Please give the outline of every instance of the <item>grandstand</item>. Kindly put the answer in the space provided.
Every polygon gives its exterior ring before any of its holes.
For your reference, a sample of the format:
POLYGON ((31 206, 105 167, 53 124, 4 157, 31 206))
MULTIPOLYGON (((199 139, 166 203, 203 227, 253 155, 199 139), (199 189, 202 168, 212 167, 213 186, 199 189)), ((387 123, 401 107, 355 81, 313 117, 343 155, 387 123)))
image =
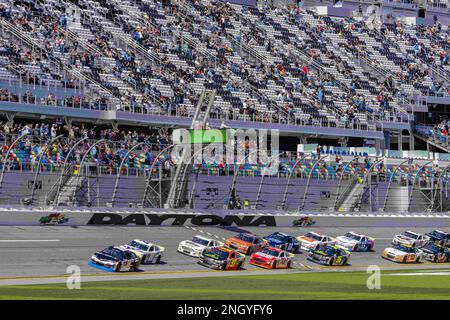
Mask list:
MULTIPOLYGON (((18 1, 0 0, 0 139, 1 143, 0 206, 179 208, 187 207, 202 210, 257 210, 363 212, 440 212, 450 210, 450 147, 448 137, 450 93, 449 7, 445 1, 378 1, 379 6, 370 1, 304 1, 236 1, 192 0, 174 1, 136 0, 18 1), (280 159, 277 165, 247 159, 240 163, 208 162, 194 164, 186 155, 191 145, 177 145, 172 139, 172 130, 180 128, 196 129, 199 122, 202 129, 242 129, 271 130, 279 132, 279 148, 270 154, 280 159), (378 8, 378 21, 368 19, 369 13, 378 8), (180 151, 182 163, 173 160, 174 150, 180 151)), ((245 141, 239 141, 237 147, 247 151, 245 141)))

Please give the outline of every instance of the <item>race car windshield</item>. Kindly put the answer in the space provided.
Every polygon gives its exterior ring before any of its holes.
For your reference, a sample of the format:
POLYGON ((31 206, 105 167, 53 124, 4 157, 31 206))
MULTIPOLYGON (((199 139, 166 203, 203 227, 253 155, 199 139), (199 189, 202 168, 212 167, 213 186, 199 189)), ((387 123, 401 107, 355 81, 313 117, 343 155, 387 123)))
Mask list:
POLYGON ((201 245, 206 246, 209 244, 209 240, 208 242, 207 240, 196 237, 194 237, 192 241, 193 242, 201 245))
POLYGON ((254 237, 246 234, 240 234, 235 238, 237 238, 243 241, 253 243, 253 242, 255 239, 254 237))
POLYGON ((414 253, 416 252, 414 248, 410 247, 408 247, 400 245, 394 245, 393 248, 407 253, 414 253))
POLYGON ((107 248, 99 253, 96 254, 97 258, 104 260, 110 260, 119 261, 123 260, 124 256, 123 252, 121 251, 120 250, 107 248))
POLYGON ((128 245, 134 248, 136 248, 140 250, 146 251, 148 250, 148 246, 144 244, 139 243, 135 241, 133 241, 128 245))
POLYGON ((289 236, 279 233, 275 233, 271 235, 268 237, 274 239, 281 241, 282 242, 287 242, 289 240, 289 236))
POLYGON ((263 249, 261 252, 261 253, 277 257, 279 253, 277 251, 266 248, 267 249, 263 249))
POLYGON ((312 233, 308 233, 304 236, 306 237, 317 241, 321 241, 322 239, 322 237, 318 235, 312 233))
POLYGON ((431 235, 438 238, 443 238, 447 235, 443 232, 441 232, 436 230, 430 233, 430 235, 431 235))
POLYGON ((225 251, 214 248, 216 249, 212 249, 205 252, 205 256, 217 260, 224 260, 228 258, 229 253, 225 251))
POLYGON ((346 233, 344 236, 351 239, 358 241, 362 240, 361 239, 361 236, 351 233, 346 233))
POLYGON ((404 236, 409 237, 407 238, 417 239, 418 237, 418 235, 410 232, 404 232, 404 236))

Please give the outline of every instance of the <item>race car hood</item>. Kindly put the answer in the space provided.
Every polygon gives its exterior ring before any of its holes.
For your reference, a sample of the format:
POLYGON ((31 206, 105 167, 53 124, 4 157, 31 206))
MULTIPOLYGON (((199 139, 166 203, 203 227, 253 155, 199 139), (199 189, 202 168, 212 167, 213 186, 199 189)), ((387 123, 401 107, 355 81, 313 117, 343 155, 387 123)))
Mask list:
POLYGON ((229 242, 233 244, 241 245, 249 247, 250 246, 252 246, 252 243, 235 238, 229 238, 228 241, 229 242))
POLYGON ((204 255, 203 256, 210 259, 216 260, 220 261, 218 260, 222 260, 218 254, 210 253, 211 252, 206 252, 202 254, 204 255))
POLYGON ((354 239, 348 237, 342 236, 338 236, 336 239, 337 241, 348 244, 352 244, 353 245, 358 243, 358 241, 354 239))
POLYGON ((402 241, 408 242, 412 242, 415 240, 413 239, 401 234, 397 235, 396 234, 395 238, 402 241))
POLYGON ((384 250, 388 253, 390 253, 396 255, 406 255, 409 253, 393 248, 387 248, 384 250))
POLYGON ((269 260, 273 260, 277 257, 260 252, 256 252, 251 256, 261 258, 269 260))
POLYGON ((311 238, 303 236, 301 236, 297 238, 299 239, 297 240, 304 242, 308 242, 310 243, 317 242, 317 241, 311 238))
POLYGON ((206 248, 206 246, 196 243, 190 240, 187 240, 183 241, 179 244, 188 247, 195 250, 201 250, 206 248))
POLYGON ((125 246, 120 246, 121 249, 127 250, 132 252, 139 256, 141 256, 145 254, 146 252, 137 248, 127 245, 123 245, 125 246))
POLYGON ((318 255, 324 256, 328 256, 324 251, 320 250, 311 250, 312 253, 318 255))
POLYGON ((268 237, 267 238, 263 238, 267 241, 268 241, 269 244, 277 246, 282 244, 285 243, 277 239, 268 237))

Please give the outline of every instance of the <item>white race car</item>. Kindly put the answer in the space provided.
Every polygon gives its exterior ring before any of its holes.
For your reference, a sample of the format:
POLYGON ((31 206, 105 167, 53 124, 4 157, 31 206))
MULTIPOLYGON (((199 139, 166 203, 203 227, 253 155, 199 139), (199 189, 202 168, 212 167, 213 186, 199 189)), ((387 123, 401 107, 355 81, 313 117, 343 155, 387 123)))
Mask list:
POLYGON ((309 250, 316 249, 320 246, 323 245, 323 246, 328 245, 334 245, 335 243, 335 239, 331 238, 330 236, 324 235, 319 234, 315 232, 308 232, 308 233, 302 236, 297 237, 298 242, 299 241, 301 249, 305 250, 309 250))
POLYGON ((192 240, 187 240, 181 241, 178 247, 177 251, 184 254, 194 257, 200 257, 202 253, 205 249, 209 249, 223 246, 223 243, 217 240, 212 239, 198 235, 195 235, 192 240))
POLYGON ((430 237, 426 235, 413 232, 408 230, 409 231, 406 231, 402 234, 395 235, 392 241, 392 244, 398 244, 410 246, 415 247, 421 247, 425 245, 430 239, 430 237))
POLYGON ((336 245, 347 250, 352 252, 361 251, 372 251, 374 244, 374 239, 369 237, 365 235, 355 233, 351 231, 341 236, 336 237, 336 245))
POLYGON ((417 248, 411 246, 396 244, 394 244, 391 248, 387 248, 383 251, 382 256, 385 259, 400 263, 420 263, 423 257, 423 251, 417 248))
POLYGON ((124 249, 132 252, 136 254, 140 259, 142 264, 151 264, 151 263, 155 264, 160 263, 162 257, 165 249, 161 246, 145 241, 136 239, 127 244, 120 247, 124 249))

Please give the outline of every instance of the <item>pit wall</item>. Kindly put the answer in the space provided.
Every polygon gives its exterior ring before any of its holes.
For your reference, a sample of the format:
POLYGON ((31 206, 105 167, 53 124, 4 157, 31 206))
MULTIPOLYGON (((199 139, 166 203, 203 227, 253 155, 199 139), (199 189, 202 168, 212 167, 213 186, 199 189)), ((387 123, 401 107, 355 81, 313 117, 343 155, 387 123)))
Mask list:
POLYGON ((307 216, 309 225, 298 226, 299 228, 332 227, 400 227, 411 228, 415 227, 450 228, 450 214, 438 215, 434 214, 396 215, 387 213, 375 215, 355 215, 335 213, 323 214, 312 213, 292 214, 269 212, 252 212, 242 213, 228 211, 200 212, 171 210, 133 211, 123 212, 103 210, 66 211, 44 210, 12 210, 0 211, 0 226, 33 226, 44 225, 67 226, 145 226, 149 227, 156 226, 208 226, 263 227, 292 227, 307 216))

